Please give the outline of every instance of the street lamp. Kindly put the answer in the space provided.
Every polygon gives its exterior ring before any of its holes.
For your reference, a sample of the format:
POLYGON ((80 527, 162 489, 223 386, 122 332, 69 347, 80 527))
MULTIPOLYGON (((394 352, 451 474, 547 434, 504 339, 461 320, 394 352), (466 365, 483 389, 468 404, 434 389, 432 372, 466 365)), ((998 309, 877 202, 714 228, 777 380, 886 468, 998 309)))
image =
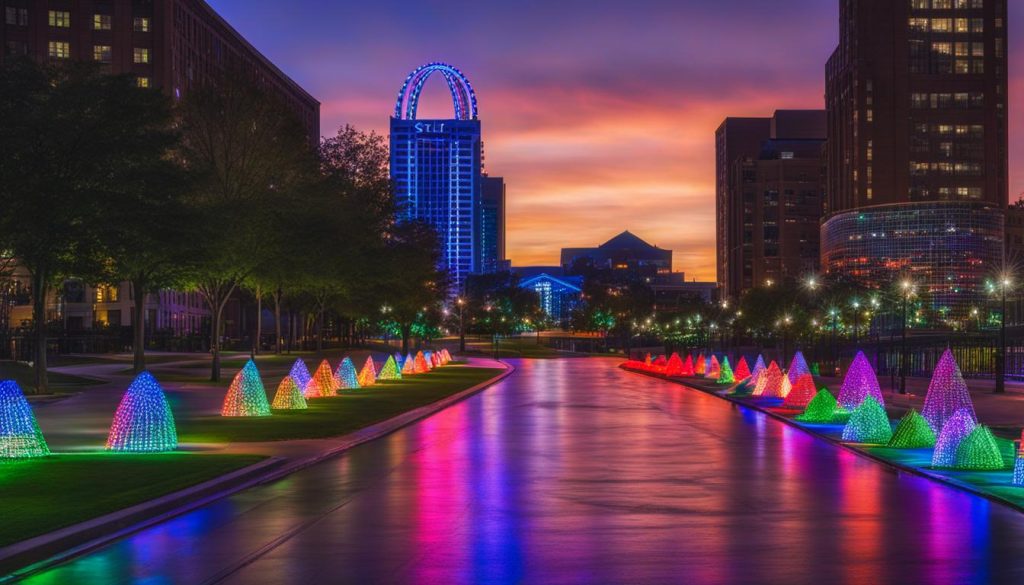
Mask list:
POLYGON ((836 340, 835 342, 836 335, 838 312, 836 308, 831 308, 829 311, 832 327, 831 328, 830 338, 831 352, 830 350, 833 373, 837 366, 837 359, 836 340))
POLYGON ((1001 304, 1000 333, 999 350, 997 356, 996 368, 995 393, 1005 393, 1006 346, 1006 297, 1007 289, 1012 285, 1012 281, 1008 274, 1005 274, 1000 277, 999 283, 1001 290, 1001 304))
POLYGON ((465 338, 464 315, 464 308, 466 304, 466 300, 462 297, 458 297, 456 300, 456 306, 458 307, 459 329, 459 347, 460 354, 465 354, 465 338))
POLYGON ((783 344, 782 363, 784 366, 787 362, 788 350, 788 327, 792 320, 791 316, 786 315, 780 320, 783 337, 783 344))
POLYGON ((851 304, 853 309, 854 319, 854 327, 853 331, 854 335, 854 343, 855 349, 859 342, 859 313, 860 303, 858 299, 854 299, 851 304))
POLYGON ((903 311, 901 341, 900 370, 900 383, 899 390, 900 394, 906 394, 907 356, 907 325, 909 300, 914 291, 914 286, 912 282, 908 280, 904 280, 900 285, 903 293, 903 311))

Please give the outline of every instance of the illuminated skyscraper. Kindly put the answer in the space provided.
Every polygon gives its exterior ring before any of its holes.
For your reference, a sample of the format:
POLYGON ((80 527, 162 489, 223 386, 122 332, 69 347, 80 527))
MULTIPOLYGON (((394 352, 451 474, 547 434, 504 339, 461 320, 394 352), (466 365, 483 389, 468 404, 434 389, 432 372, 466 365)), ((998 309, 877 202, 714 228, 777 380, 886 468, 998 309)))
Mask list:
POLYGON ((481 127, 477 114, 477 103, 473 89, 468 80, 459 70, 445 63, 431 63, 415 69, 408 77, 400 90, 390 126, 391 175, 402 218, 426 221, 437 230, 442 246, 442 259, 449 273, 453 291, 461 290, 468 274, 481 271, 481 209, 482 163, 481 127), (426 80, 435 72, 442 75, 452 95, 455 115, 450 119, 417 120, 418 101, 426 80))

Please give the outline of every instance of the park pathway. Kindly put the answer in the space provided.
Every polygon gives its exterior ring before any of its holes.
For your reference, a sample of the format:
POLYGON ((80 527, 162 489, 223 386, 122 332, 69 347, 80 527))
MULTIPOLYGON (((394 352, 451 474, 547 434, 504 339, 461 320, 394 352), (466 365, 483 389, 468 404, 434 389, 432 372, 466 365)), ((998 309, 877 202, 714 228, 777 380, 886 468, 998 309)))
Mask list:
POLYGON ((739 583, 919 584, 1024 583, 1024 516, 994 503, 914 476, 898 473, 755 412, 675 384, 622 372, 609 359, 515 361, 516 373, 499 384, 425 420, 271 484, 253 488, 145 530, 29 579, 29 583, 218 583, 247 584, 354 583, 459 584, 463 583, 696 584, 739 583))

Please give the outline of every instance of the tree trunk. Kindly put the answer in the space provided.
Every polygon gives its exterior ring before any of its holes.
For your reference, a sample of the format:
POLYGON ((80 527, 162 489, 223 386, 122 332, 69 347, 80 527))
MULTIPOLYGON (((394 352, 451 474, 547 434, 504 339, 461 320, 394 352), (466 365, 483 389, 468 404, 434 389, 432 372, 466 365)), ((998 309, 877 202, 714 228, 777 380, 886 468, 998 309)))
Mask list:
MULTIPOLYGON (((211 353, 212 357, 211 368, 211 381, 216 382, 220 380, 220 335, 222 314, 220 308, 213 308, 211 319, 211 353)), ((215 306, 219 306, 218 302, 215 306)))
POLYGON ((35 385, 35 392, 41 394, 48 393, 47 356, 47 334, 46 311, 46 300, 48 289, 45 270, 40 269, 32 271, 33 320, 35 331, 35 337, 36 353, 34 363, 35 385))
POLYGON ((319 305, 316 319, 317 323, 316 325, 317 329, 316 342, 316 351, 319 353, 323 351, 323 331, 324 311, 323 304, 319 305))
POLYGON ((273 296, 275 307, 275 344, 274 353, 280 356, 282 348, 281 345, 282 338, 281 315, 281 311, 280 309, 282 292, 279 287, 275 292, 273 296))
POLYGON ((257 287, 255 293, 257 303, 256 332, 252 354, 254 356, 260 353, 260 347, 262 331, 262 291, 260 287, 257 287))
POLYGON ((136 375, 145 369, 145 301, 146 293, 145 280, 142 276, 138 276, 131 281, 134 306, 133 307, 133 371, 136 375))
POLYGON ((411 324, 401 324, 402 346, 402 353, 406 355, 410 354, 409 345, 410 338, 411 332, 411 324))

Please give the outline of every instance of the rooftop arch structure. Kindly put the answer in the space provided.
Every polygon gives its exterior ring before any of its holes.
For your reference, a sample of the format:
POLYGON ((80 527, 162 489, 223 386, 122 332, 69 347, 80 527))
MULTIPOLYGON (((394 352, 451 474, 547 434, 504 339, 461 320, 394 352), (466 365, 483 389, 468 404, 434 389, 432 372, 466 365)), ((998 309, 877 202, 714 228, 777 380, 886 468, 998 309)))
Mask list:
POLYGON ((440 73, 444 78, 447 84, 453 100, 455 119, 460 120, 476 120, 478 116, 477 102, 474 90, 467 77, 458 69, 451 65, 440 62, 432 62, 417 68, 407 77, 398 94, 394 112, 394 119, 416 120, 417 115, 418 101, 425 83, 430 76, 436 72, 440 73))

